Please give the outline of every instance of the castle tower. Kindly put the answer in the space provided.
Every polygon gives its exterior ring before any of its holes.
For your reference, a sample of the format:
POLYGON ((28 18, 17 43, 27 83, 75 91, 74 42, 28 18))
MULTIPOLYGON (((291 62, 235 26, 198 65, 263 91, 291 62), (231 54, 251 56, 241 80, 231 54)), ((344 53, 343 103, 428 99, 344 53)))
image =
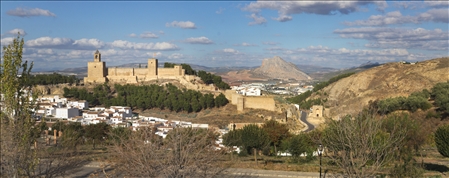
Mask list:
POLYGON ((101 61, 101 53, 97 50, 94 54, 94 61, 88 62, 88 73, 87 77, 84 78, 84 83, 102 83, 106 82, 107 70, 105 63, 101 61))
POLYGON ((94 55, 94 62, 101 62, 101 54, 97 49, 94 55))
POLYGON ((150 58, 149 60, 148 58, 148 75, 152 77, 154 77, 158 75, 158 60, 154 58, 150 58))

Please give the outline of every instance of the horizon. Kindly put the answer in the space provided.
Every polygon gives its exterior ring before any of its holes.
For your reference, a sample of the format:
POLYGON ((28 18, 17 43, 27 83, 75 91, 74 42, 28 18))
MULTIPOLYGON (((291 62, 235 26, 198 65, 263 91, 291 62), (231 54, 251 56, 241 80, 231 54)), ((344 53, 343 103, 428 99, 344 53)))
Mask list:
POLYGON ((383 63, 403 61, 414 62, 449 56, 448 47, 449 2, 443 1, 414 1, 410 2, 398 1, 278 1, 274 2, 262 1, 198 2, 181 1, 143 2, 62 2, 1 1, 1 46, 8 45, 19 31, 25 42, 23 60, 34 61, 34 69, 41 71, 60 70, 70 68, 86 67, 88 61, 92 61, 94 52, 98 49, 102 54, 102 59, 109 67, 132 63, 144 63, 149 58, 156 57, 161 62, 183 63, 208 67, 249 67, 260 66, 263 59, 277 56, 296 65, 308 65, 341 69, 359 66, 369 61, 383 63))

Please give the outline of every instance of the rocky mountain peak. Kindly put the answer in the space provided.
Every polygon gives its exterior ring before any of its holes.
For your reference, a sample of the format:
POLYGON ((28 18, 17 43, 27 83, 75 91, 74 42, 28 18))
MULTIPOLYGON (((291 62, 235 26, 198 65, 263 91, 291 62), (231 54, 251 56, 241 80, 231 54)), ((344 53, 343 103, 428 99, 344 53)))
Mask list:
POLYGON ((272 58, 267 58, 262 61, 262 65, 260 67, 255 69, 250 72, 254 74, 254 75, 263 76, 267 78, 278 79, 288 79, 305 80, 309 80, 312 78, 300 70, 295 64, 288 62, 287 62, 280 57, 279 56, 275 56, 272 58))

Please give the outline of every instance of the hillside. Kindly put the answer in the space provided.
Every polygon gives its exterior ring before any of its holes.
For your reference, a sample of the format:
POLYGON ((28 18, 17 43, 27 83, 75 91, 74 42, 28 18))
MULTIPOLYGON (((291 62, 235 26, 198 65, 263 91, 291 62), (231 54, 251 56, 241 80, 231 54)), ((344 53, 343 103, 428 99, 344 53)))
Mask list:
POLYGON ((295 64, 288 62, 284 61, 283 59, 278 56, 276 56, 272 58, 267 58, 262 61, 262 65, 259 67, 255 69, 251 70, 251 73, 257 76, 263 76, 267 78, 274 79, 288 79, 305 80, 309 80, 312 78, 300 70, 295 64))
POLYGON ((383 99, 391 97, 404 96, 408 96, 413 92, 431 88, 437 83, 449 81, 449 57, 444 57, 425 61, 415 64, 389 63, 360 72, 331 84, 323 89, 318 93, 311 96, 311 98, 320 98, 328 100, 325 105, 331 117, 335 118, 342 115, 358 113, 363 107, 367 105, 370 100, 383 99))

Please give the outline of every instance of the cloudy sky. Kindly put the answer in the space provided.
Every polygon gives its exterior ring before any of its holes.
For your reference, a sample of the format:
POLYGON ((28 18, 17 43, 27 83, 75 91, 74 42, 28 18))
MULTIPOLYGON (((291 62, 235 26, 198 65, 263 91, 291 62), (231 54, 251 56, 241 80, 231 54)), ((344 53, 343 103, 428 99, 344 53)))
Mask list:
POLYGON ((196 64, 210 67, 223 66, 259 66, 264 58, 279 56, 285 60, 297 64, 304 64, 338 68, 345 68, 359 65, 367 62, 420 61, 448 55, 448 3, 444 1, 352 1, 275 1, 193 2, 184 1, 170 2, 84 2, 9 2, 1 1, 1 46, 8 45, 19 31, 25 41, 24 60, 34 61, 36 70, 48 70, 87 66, 87 61, 93 60, 93 53, 98 49, 102 54, 102 59, 107 62, 107 67, 128 63, 146 63, 147 59, 156 56, 160 63, 167 62, 196 64))

